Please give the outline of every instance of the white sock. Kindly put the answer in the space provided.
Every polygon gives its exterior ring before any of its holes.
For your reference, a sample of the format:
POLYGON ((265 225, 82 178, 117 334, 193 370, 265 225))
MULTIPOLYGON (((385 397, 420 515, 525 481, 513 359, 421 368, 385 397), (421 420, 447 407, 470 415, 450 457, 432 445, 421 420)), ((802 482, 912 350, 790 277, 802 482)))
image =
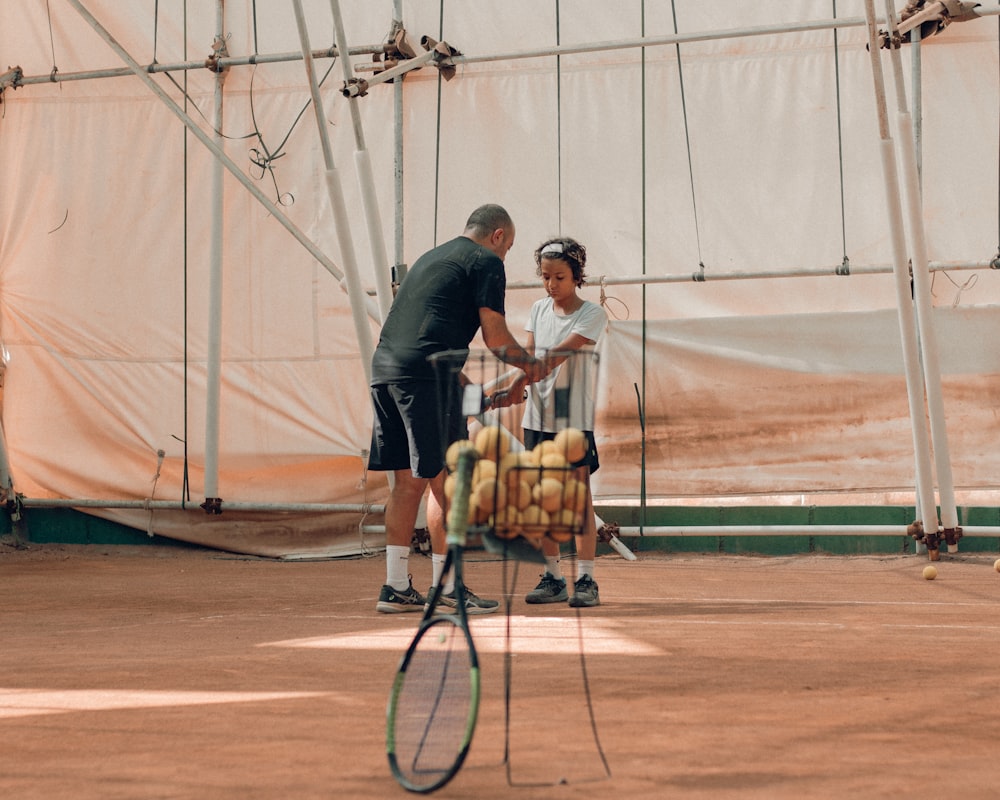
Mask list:
MULTIPOLYGON (((447 555, 434 553, 432 556, 432 586, 436 585, 440 581, 447 555)), ((453 572, 449 572, 442 589, 445 594, 452 592, 454 589, 454 576, 453 572)))
POLYGON ((593 560, 580 560, 578 563, 578 580, 585 575, 589 576, 593 578, 595 563, 593 560))
POLYGON ((409 546, 386 545, 386 584, 398 591, 404 591, 410 587, 408 564, 408 559, 410 550, 409 546))
POLYGON ((546 555, 545 557, 546 571, 556 579, 561 579, 562 575, 560 567, 560 556, 552 556, 546 555))

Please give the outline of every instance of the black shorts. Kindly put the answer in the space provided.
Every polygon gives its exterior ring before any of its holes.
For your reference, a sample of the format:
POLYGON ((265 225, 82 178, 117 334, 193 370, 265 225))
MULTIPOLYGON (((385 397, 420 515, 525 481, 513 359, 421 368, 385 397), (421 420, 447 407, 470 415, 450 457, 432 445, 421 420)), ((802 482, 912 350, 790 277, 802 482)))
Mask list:
POLYGON ((455 394, 450 398, 443 398, 434 381, 412 381, 390 384, 380 384, 371 387, 374 416, 371 445, 368 464, 369 469, 382 471, 410 469, 415 477, 434 478, 443 470, 446 448, 454 441, 468 437, 467 419, 459 413, 449 413, 448 409, 461 410, 461 388, 456 384, 449 390, 455 394))
MULTIPOLYGON (((587 441, 587 453, 584 458, 570 465, 574 468, 589 466, 591 475, 599 469, 599 459, 594 434, 590 431, 584 431, 587 441)), ((523 432, 525 450, 531 450, 542 441, 554 439, 556 433, 532 430, 525 428, 523 432)))

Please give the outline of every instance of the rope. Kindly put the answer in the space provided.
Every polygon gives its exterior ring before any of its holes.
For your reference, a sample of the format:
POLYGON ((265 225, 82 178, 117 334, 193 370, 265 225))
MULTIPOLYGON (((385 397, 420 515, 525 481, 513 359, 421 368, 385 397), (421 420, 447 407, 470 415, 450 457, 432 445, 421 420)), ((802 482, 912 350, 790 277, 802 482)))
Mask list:
MULTIPOLYGON (((559 234, 562 235, 562 158, 561 135, 561 54, 556 53, 556 87, 557 101, 556 105, 557 117, 557 224, 559 234)), ((561 43, 560 6, 560 1, 556 0, 555 7, 556 42, 557 48, 561 43)))
MULTIPOLYGON (((700 241, 700 228, 698 216, 691 147, 684 83, 680 44, 676 43, 675 48, 678 71, 680 93, 689 171, 696 240, 700 268, 704 272, 704 266, 700 241)), ((671 6, 673 22, 674 34, 679 35, 675 0, 671 0, 671 6)))
POLYGON ((52 60, 52 69, 49 77, 55 82, 55 76, 58 72, 58 68, 56 65, 56 60, 54 44, 54 36, 52 24, 52 20, 49 0, 46 0, 46 8, 48 20, 48 24, 50 39, 50 45, 52 60))

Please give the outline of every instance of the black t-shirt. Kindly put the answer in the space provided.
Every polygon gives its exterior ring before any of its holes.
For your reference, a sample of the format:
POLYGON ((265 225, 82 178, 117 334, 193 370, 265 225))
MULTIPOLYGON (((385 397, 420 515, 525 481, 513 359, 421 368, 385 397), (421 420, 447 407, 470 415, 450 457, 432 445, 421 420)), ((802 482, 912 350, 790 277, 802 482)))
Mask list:
POLYGON ((505 274, 503 262, 497 255, 463 235, 433 249, 419 258, 408 271, 400 286, 384 325, 372 361, 372 385, 407 380, 434 379, 434 367, 426 360, 429 355, 446 350, 466 349, 480 328, 479 309, 485 307, 504 315, 505 274))

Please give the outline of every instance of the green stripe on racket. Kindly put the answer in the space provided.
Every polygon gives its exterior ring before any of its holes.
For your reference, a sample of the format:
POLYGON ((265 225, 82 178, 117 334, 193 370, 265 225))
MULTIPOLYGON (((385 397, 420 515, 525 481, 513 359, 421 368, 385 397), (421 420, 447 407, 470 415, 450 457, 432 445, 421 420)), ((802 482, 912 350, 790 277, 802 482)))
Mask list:
POLYGON ((429 793, 443 786, 457 774, 469 750, 477 719, 480 693, 480 677, 478 659, 469 628, 465 604, 465 588, 462 573, 462 553, 465 546, 472 473, 478 455, 470 446, 459 452, 456 469, 456 483, 448 516, 447 533, 448 550, 441 578, 432 589, 418 631, 402 659, 392 686, 387 711, 387 754, 392 774, 400 785, 412 792, 429 793), (434 616, 449 569, 454 575, 456 605, 455 614, 434 616))

